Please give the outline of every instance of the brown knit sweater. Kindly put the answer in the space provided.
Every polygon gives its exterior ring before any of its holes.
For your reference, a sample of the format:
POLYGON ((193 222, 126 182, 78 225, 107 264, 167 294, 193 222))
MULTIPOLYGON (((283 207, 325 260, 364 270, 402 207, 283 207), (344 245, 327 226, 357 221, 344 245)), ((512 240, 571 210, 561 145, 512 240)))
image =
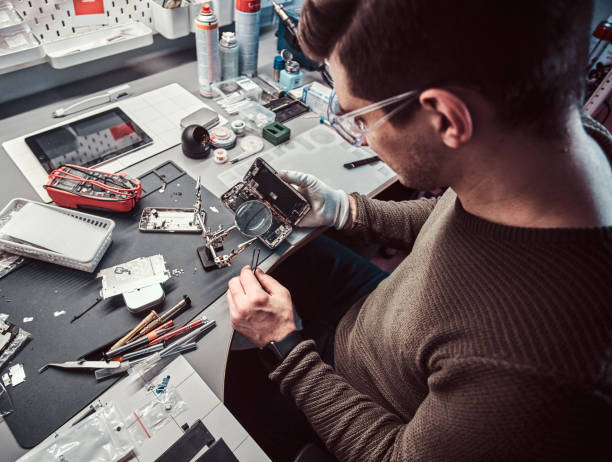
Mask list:
MULTIPOLYGON (((466 212, 452 189, 437 201, 383 202, 355 195, 358 208, 352 231, 369 240, 380 241, 413 250, 400 266, 372 293, 349 310, 337 328, 335 344, 335 370, 323 363, 310 340, 300 343, 270 376, 298 405, 332 453, 341 460, 371 461, 582 460, 612 460, 612 232, 612 228, 586 229, 532 229, 505 226, 482 220, 466 212)), ((606 130, 586 121, 588 131, 611 155, 612 140, 606 130)))

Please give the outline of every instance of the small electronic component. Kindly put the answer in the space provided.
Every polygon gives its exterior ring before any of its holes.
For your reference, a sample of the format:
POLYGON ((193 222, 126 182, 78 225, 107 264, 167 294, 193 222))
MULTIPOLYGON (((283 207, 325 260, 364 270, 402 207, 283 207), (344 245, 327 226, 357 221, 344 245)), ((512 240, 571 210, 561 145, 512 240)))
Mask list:
POLYGON ((262 133, 262 137, 267 140, 272 144, 276 146, 288 140, 290 137, 291 130, 280 122, 275 121, 268 125, 263 128, 262 133))
POLYGON ((281 179, 273 168, 262 159, 258 157, 244 176, 244 181, 237 184, 221 196, 222 202, 235 213, 240 205, 249 201, 260 201, 268 207, 272 214, 272 223, 268 230, 258 237, 268 248, 274 249, 290 234, 293 228, 310 210, 310 205, 306 199, 292 187, 281 179))
POLYGON ((126 212, 132 210, 142 195, 142 187, 139 179, 127 177, 125 173, 114 174, 75 165, 67 164, 51 172, 45 188, 52 200, 58 205, 71 208, 85 208, 109 210, 121 212, 126 212))

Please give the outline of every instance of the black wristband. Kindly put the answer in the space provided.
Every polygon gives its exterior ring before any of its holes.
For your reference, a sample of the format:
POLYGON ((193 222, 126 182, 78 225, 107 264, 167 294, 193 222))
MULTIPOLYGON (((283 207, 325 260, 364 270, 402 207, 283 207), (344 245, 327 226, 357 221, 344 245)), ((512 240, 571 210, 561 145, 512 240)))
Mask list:
POLYGON ((259 354, 262 361, 268 370, 272 371, 283 361, 296 346, 304 340, 301 332, 296 330, 290 333, 282 339, 278 341, 274 341, 270 342, 262 348, 260 348, 259 354))

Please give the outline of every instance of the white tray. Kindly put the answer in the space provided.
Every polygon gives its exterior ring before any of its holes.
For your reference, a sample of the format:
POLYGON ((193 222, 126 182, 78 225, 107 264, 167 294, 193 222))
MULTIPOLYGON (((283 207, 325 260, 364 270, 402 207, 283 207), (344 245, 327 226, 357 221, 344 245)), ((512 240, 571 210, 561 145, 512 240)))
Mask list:
POLYGON ((19 24, 17 25, 8 26, 2 29, 2 33, 5 34, 11 31, 17 31, 28 35, 34 39, 37 45, 7 53, 0 53, 0 70, 16 66, 42 58, 44 55, 43 47, 37 37, 31 33, 30 28, 24 24, 19 24))
POLYGON ((153 43, 152 30, 144 24, 137 22, 133 22, 109 27, 105 27, 95 31, 48 43, 44 45, 44 50, 52 67, 60 69, 76 65, 149 45, 153 43))
MULTIPOLYGON (((20 198, 14 198, 0 213, 0 248, 14 254, 25 256, 72 268, 89 272, 93 272, 111 243, 112 239, 112 232, 116 224, 113 220, 73 210, 58 207, 38 202, 20 198), (21 242, 15 240, 3 232, 4 228, 11 220, 16 213, 29 203, 37 204, 38 206, 47 208, 56 213, 65 215, 73 219, 81 227, 85 226, 98 234, 98 241, 94 250, 87 258, 78 258, 21 242)), ((41 232, 54 225, 51 223, 38 223, 41 232)))

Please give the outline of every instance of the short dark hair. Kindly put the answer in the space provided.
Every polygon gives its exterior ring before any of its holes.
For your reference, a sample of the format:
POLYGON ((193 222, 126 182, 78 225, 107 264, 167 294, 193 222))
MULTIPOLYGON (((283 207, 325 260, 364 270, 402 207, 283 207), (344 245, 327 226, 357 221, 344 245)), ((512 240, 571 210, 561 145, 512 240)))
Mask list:
POLYGON ((330 56, 335 49, 343 66, 350 72, 351 93, 364 99, 378 101, 408 90, 457 85, 476 90, 495 107, 499 120, 510 126, 529 127, 544 135, 555 136, 563 132, 570 107, 580 104, 583 98, 584 74, 587 63, 590 24, 594 0, 518 0, 501 5, 498 1, 485 0, 307 0, 303 6, 299 23, 300 44, 308 55, 319 61, 330 56))

